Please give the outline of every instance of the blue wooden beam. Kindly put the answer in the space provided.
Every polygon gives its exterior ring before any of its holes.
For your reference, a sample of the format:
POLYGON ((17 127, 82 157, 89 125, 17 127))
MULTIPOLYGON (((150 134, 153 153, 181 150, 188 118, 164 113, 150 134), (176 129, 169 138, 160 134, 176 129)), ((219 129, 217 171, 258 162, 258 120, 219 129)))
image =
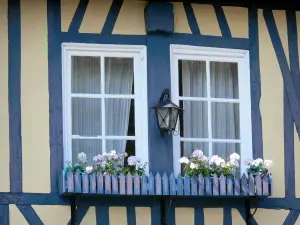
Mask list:
POLYGON ((195 207, 194 210, 194 224, 197 225, 205 225, 204 218, 204 209, 201 207, 195 207))
POLYGON ((72 20, 70 25, 68 31, 72 33, 78 33, 82 22, 89 2, 89 0, 80 0, 75 13, 72 20))
POLYGON ((107 206, 97 205, 96 208, 96 219, 97 225, 109 225, 109 219, 110 221, 109 212, 109 207, 107 206))
POLYGON ((43 225, 44 224, 36 213, 34 209, 33 209, 31 205, 16 205, 17 207, 20 211, 28 223, 29 224, 39 225, 43 225))
POLYGON ((0 224, 3 225, 10 225, 9 216, 9 205, 0 205, 0 224))
MULTIPOLYGON (((80 224, 87 213, 90 207, 85 204, 86 205, 79 205, 77 209, 76 222, 78 224, 80 224)), ((68 225, 72 225, 71 222, 71 218, 68 223, 68 225)))
POLYGON ((283 224, 284 225, 290 225, 295 224, 299 216, 300 210, 291 210, 285 220, 283 224))
POLYGON ((8 71, 9 79, 8 77, 9 113, 9 129, 10 151, 10 192, 22 192, 22 149, 21 126, 21 30, 20 7, 20 0, 8 0, 8 38, 9 42, 8 47, 8 71))
POLYGON ((128 206, 130 207, 126 207, 127 211, 127 224, 134 225, 136 225, 136 214, 135 207, 133 206, 128 206))
POLYGON ((216 14, 220 29, 221 29, 221 32, 223 37, 232 38, 231 33, 226 17, 224 12, 222 6, 214 5, 215 12, 216 14))
MULTIPOLYGON (((237 208, 237 209, 244 220, 246 221, 246 217, 245 208, 244 207, 241 207, 237 208)), ((254 217, 252 217, 251 220, 251 225, 258 225, 258 224, 254 217)))
POLYGON ((224 207, 223 210, 223 225, 232 225, 232 213, 231 211, 232 209, 228 207, 224 207))
POLYGON ((156 225, 161 223, 161 208, 160 203, 158 199, 156 199, 153 204, 151 208, 151 225, 156 225))
POLYGON ((190 3, 183 3, 185 11, 187 17, 188 23, 193 34, 199 34, 200 36, 200 30, 195 16, 194 11, 190 3))
POLYGON ((120 11, 123 4, 123 0, 113 0, 112 4, 110 8, 109 12, 104 25, 102 29, 101 34, 112 34, 114 27, 118 17, 120 11))

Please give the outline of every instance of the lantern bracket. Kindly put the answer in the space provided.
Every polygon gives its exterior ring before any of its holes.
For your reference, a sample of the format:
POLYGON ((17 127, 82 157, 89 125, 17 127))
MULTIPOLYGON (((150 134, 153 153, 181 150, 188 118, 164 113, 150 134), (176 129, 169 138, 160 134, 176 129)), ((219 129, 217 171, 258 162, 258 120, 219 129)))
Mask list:
POLYGON ((170 100, 170 90, 168 89, 164 89, 162 94, 160 98, 160 102, 159 100, 160 103, 166 102, 169 102, 170 100))

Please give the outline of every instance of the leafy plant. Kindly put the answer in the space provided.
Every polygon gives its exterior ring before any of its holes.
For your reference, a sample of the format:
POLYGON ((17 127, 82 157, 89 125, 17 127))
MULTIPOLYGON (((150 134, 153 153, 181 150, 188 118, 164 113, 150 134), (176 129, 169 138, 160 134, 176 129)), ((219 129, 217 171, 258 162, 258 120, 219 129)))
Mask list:
POLYGON ((247 170, 248 174, 252 174, 254 176, 258 175, 263 176, 267 175, 270 171, 270 169, 273 165, 273 161, 271 160, 264 160, 260 158, 258 158, 254 160, 253 159, 248 161, 247 163, 248 167, 247 170))

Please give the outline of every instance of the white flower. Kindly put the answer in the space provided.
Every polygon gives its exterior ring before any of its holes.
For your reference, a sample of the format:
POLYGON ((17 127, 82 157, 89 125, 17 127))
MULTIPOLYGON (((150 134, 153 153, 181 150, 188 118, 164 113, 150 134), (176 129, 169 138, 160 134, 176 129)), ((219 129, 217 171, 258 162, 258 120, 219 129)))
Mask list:
POLYGON ((214 155, 210 158, 209 163, 210 165, 215 163, 215 161, 220 157, 216 155, 214 155))
POLYGON ((183 164, 188 164, 190 162, 188 158, 187 157, 184 157, 180 158, 180 163, 183 164))
POLYGON ((250 164, 253 166, 258 167, 260 164, 260 162, 256 160, 255 160, 250 164))
POLYGON ((197 168, 197 165, 195 163, 191 163, 190 166, 191 169, 193 169, 197 168))
POLYGON ((201 161, 208 161, 208 158, 206 156, 202 155, 199 157, 200 162, 201 161))
POLYGON ((273 161, 271 160, 266 160, 265 159, 264 164, 267 169, 270 169, 273 165, 273 161))
POLYGON ((227 165, 225 161, 223 162, 219 165, 223 168, 225 168, 227 165))
POLYGON ((220 165, 225 163, 224 158, 223 160, 220 156, 219 158, 215 160, 215 164, 218 166, 220 166, 220 165))
POLYGON ((257 161, 259 163, 263 163, 264 162, 263 159, 259 158, 258 158, 254 161, 257 161))
POLYGON ((112 155, 116 155, 116 151, 115 150, 111 150, 110 154, 112 155))
POLYGON ((236 167, 237 168, 239 168, 239 164, 238 160, 234 159, 230 159, 230 164, 236 167))
POLYGON ((93 159, 93 161, 97 161, 98 160, 98 156, 94 156, 93 159))
POLYGON ((244 161, 244 165, 250 166, 251 164, 252 166, 253 159, 248 159, 244 161))
POLYGON ((200 150, 197 149, 193 151, 192 156, 199 157, 203 155, 203 152, 200 150))
POLYGON ((92 172, 93 171, 93 167, 91 166, 87 166, 86 169, 86 173, 88 173, 88 174, 92 172))
POLYGON ((232 153, 230 156, 230 160, 235 160, 239 161, 240 159, 240 155, 236 153, 232 153))
POLYGON ((128 161, 128 165, 131 166, 135 166, 140 163, 140 159, 136 156, 130 156, 127 161, 128 161))
POLYGON ((78 160, 82 162, 86 162, 87 160, 87 155, 83 152, 82 152, 78 154, 78 160))

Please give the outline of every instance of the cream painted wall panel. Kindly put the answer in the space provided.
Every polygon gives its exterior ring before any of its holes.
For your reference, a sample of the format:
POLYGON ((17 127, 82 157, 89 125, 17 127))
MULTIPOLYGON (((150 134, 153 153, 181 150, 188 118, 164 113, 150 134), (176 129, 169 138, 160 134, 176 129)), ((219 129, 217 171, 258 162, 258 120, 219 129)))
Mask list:
POLYGON ((300 225, 300 216, 299 216, 294 225, 300 225))
MULTIPOLYGON (((61 0, 61 30, 65 32, 69 31, 68 30, 79 3, 79 0, 61 0)), ((100 0, 102 1, 104 0, 100 0)))
POLYGON ((223 209, 221 208, 214 208, 216 209, 210 208, 204 208, 204 215, 205 225, 219 225, 223 224, 223 209))
POLYGON ((271 159, 274 161, 275 165, 272 171, 274 188, 273 191, 274 197, 284 197, 285 193, 284 178, 284 133, 283 110, 283 82, 281 73, 275 53, 261 10, 258 11, 259 26, 259 45, 261 77, 261 101, 260 106, 262 118, 264 158, 271 159))
POLYGON ((200 29, 201 34, 206 35, 222 36, 221 31, 219 26, 214 8, 212 5, 200 4, 192 4, 192 5, 197 22, 200 29))
POLYGON ((249 34, 248 15, 248 10, 247 8, 239 7, 233 7, 226 6, 222 7, 226 17, 229 27, 231 31, 232 37, 243 38, 249 38, 249 34))
POLYGON ((33 208, 44 224, 45 225, 51 225, 68 224, 68 222, 70 219, 70 206, 42 205, 32 205, 33 208))
POLYGON ((79 32, 82 33, 99 33, 101 32, 106 20, 110 7, 112 3, 112 0, 100 0, 102 1, 96 0, 90 0, 83 19, 79 32))
POLYGON ((173 2, 174 20, 174 25, 175 33, 192 33, 190 27, 188 23, 187 17, 184 8, 183 3, 179 2, 173 2))
POLYGON ((246 225, 245 221, 242 217, 238 210, 236 209, 232 209, 232 225, 246 225))
POLYGON ((149 207, 135 207, 136 217, 136 225, 151 225, 151 208, 149 207))
POLYGON ((262 209, 258 209, 254 217, 258 224, 262 224, 262 225, 266 224, 275 225, 282 225, 289 212, 289 210, 278 210, 262 209))
POLYGON ((49 136, 49 106, 48 83, 48 78, 47 27, 47 0, 21 0, 21 78, 21 107, 22 129, 22 145, 23 179, 23 191, 39 193, 50 192, 50 159, 49 136), (32 179, 34 177, 39 179, 32 179))
POLYGON ((194 208, 181 208, 177 207, 179 208, 175 208, 175 221, 176 225, 194 225, 194 208))
POLYGON ((93 225, 97 223, 96 220, 96 214, 95 207, 90 207, 88 211, 87 212, 87 213, 80 224, 83 225, 93 225))
POLYGON ((109 225, 127 225, 127 214, 126 207, 110 207, 109 210, 109 225))
POLYGON ((300 159, 300 143, 299 139, 295 126, 294 127, 294 149, 295 167, 295 193, 297 198, 300 198, 300 159))
POLYGON ((10 150, 9 141, 9 117, 8 94, 8 41, 7 6, 7 0, 0 0, 0 100, 1 104, 0 113, 0 147, 1 151, 0 152, 0 166, 1 164, 0 175, 1 179, 0 186, 0 192, 9 192, 10 188, 9 182, 9 154, 10 150))
POLYGON ((275 21, 280 37, 284 50, 288 63, 289 65, 290 63, 289 59, 288 42, 287 29, 286 14, 284 10, 273 10, 273 13, 275 21))
POLYGON ((145 30, 144 9, 148 3, 146 1, 130 0, 125 0, 123 4, 118 17, 116 23, 114 27, 113 34, 119 34, 138 35, 142 35, 146 34, 145 30))
POLYGON ((14 205, 9 205, 9 219, 10 225, 28 225, 28 223, 17 207, 14 205))

